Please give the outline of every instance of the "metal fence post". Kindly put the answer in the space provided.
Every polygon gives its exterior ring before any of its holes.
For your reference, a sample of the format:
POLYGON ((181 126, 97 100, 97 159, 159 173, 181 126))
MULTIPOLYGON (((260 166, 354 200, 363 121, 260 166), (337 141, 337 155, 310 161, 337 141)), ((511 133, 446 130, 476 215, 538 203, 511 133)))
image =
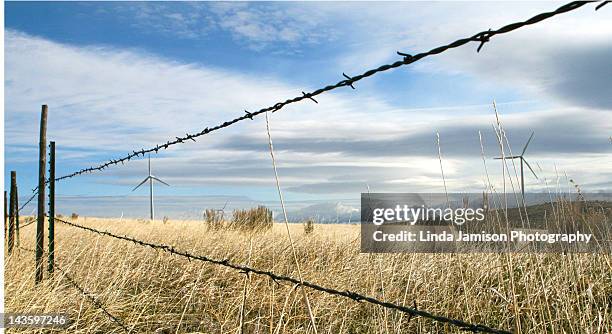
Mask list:
POLYGON ((39 152, 39 168, 38 191, 38 211, 36 237, 36 244, 35 283, 37 284, 41 282, 43 278, 43 264, 44 242, 45 203, 45 183, 46 161, 46 138, 47 116, 47 112, 48 110, 47 105, 42 105, 40 125, 39 152))
POLYGON ((16 180, 15 181, 15 212, 15 227, 16 241, 16 245, 19 249, 20 245, 20 226, 19 207, 18 192, 18 188, 16 180))
POLYGON ((15 202, 16 192, 15 194, 16 180, 16 172, 11 170, 11 181, 10 192, 9 215, 8 238, 8 254, 12 253, 14 246, 15 216, 15 211, 16 207, 15 202))
POLYGON ((48 271, 50 276, 53 275, 54 269, 54 229, 55 207, 55 141, 50 141, 49 164, 49 213, 48 222, 49 226, 48 247, 48 271))

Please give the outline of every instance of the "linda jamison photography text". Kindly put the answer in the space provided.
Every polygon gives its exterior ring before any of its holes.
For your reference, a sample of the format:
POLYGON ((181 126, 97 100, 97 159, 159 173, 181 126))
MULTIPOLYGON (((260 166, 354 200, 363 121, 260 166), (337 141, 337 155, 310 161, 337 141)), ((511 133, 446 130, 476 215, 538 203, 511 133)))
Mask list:
MULTIPOLYGON (((594 225, 598 218, 594 216, 579 220, 559 219, 560 208, 556 205, 552 205, 546 194, 533 193, 517 196, 510 194, 454 193, 362 193, 361 210, 361 253, 441 253, 456 252, 465 253, 476 252, 480 253, 495 252, 551 252, 555 253, 574 252, 578 253, 593 252, 608 253, 609 245, 608 238, 594 225)), ((593 199, 594 203, 605 203, 605 201, 596 202, 601 198, 608 199, 608 195, 594 194, 581 194, 593 199)), ((582 203, 582 207, 573 206, 574 212, 587 212, 593 210, 582 203)), ((568 197, 567 202, 586 203, 581 199, 568 197)))
POLYGON ((513 230, 509 233, 489 233, 482 231, 479 233, 468 233, 460 231, 456 233, 444 231, 438 233, 431 231, 402 231, 398 233, 386 233, 380 230, 374 232, 372 235, 373 240, 377 242, 453 242, 457 241, 466 242, 540 242, 552 244, 555 243, 590 243, 593 234, 577 232, 573 233, 551 233, 529 232, 518 230, 513 230))

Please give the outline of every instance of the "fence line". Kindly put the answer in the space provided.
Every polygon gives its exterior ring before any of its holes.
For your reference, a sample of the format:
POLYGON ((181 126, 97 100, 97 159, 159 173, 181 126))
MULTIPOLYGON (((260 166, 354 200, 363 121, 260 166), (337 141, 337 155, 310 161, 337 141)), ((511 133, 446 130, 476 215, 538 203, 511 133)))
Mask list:
MULTIPOLYGON (((367 77, 416 62, 427 57, 439 54, 451 49, 457 48, 471 42, 479 43, 477 53, 494 36, 508 33, 523 27, 535 24, 555 16, 575 10, 589 3, 599 1, 575 1, 564 5, 553 11, 541 13, 526 20, 509 24, 495 30, 482 31, 471 36, 457 40, 451 43, 434 48, 428 51, 412 55, 401 52, 397 52, 403 59, 377 68, 368 70, 361 74, 352 77, 343 73, 345 80, 320 88, 308 93, 302 91, 302 95, 275 104, 253 112, 245 110, 245 114, 213 127, 208 127, 197 133, 175 137, 176 139, 168 141, 164 144, 159 144, 154 147, 133 151, 122 158, 112 159, 95 167, 85 168, 57 178, 54 180, 59 181, 83 174, 102 170, 113 165, 122 164, 140 155, 144 156, 148 153, 158 153, 158 151, 174 145, 192 141, 201 136, 206 135, 214 131, 228 127, 240 122, 270 111, 275 112, 290 104, 296 103, 307 99, 317 103, 314 97, 341 87, 350 87, 355 89, 353 84, 367 77)), ((606 4, 604 1, 597 9, 606 4)))
POLYGON ((437 315, 418 309, 395 304, 347 290, 343 291, 326 287, 307 281, 301 281, 300 279, 289 276, 282 275, 244 265, 233 263, 226 259, 217 259, 202 255, 197 255, 175 249, 173 246, 148 242, 124 235, 123 236, 66 221, 62 219, 56 218, 55 220, 70 226, 81 229, 104 236, 110 237, 121 240, 128 241, 141 246, 148 247, 183 257, 189 260, 196 260, 223 266, 247 274, 252 273, 268 277, 275 281, 283 281, 303 286, 332 295, 348 298, 358 302, 363 301, 386 308, 400 311, 408 314, 412 316, 419 316, 439 322, 456 326, 463 330, 478 332, 504 334, 511 334, 512 332, 493 328, 480 324, 473 324, 460 320, 437 315))
MULTIPOLYGON (((79 291, 82 295, 88 299, 95 307, 99 309, 127 333, 131 332, 123 322, 122 320, 110 313, 104 305, 94 296, 89 292, 83 288, 65 271, 61 268, 55 263, 53 265, 55 270, 59 271, 72 287, 79 291)), ((23 247, 18 247, 21 249, 29 252, 36 253, 35 250, 23 247)))

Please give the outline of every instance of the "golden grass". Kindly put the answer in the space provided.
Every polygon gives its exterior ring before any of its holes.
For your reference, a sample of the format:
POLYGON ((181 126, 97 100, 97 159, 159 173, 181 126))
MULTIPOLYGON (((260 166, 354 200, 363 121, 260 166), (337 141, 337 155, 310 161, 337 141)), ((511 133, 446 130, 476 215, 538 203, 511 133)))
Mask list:
MULTIPOLYGON (((306 236, 302 224, 293 224, 292 228, 304 279, 338 289, 347 289, 399 304, 414 306, 432 313, 519 332, 515 326, 520 323, 520 333, 609 333, 612 326, 612 270, 609 255, 568 254, 378 254, 359 254, 359 226, 341 225, 318 225, 306 236)), ((139 333, 239 333, 242 304, 244 300, 244 328, 246 333, 312 333, 302 297, 291 285, 273 283, 267 278, 255 276, 245 281, 245 275, 222 267, 188 260, 57 223, 56 228, 57 261, 82 287, 91 292, 114 314, 139 333)), ((154 242, 173 245, 182 250, 243 263, 282 274, 297 276, 284 226, 276 224, 271 230, 254 234, 223 230, 208 230, 201 221, 140 222, 135 220, 100 219, 80 217, 77 223, 154 242)), ((121 329, 67 284, 60 273, 34 288, 34 255, 21 249, 5 259, 5 303, 7 312, 67 312, 75 321, 69 333, 122 333, 121 329)), ((308 291, 319 333, 433 333, 460 332, 457 328, 374 306, 316 292, 308 291)), ((21 244, 32 249, 34 244, 34 225, 21 230, 21 244)), ((27 332, 12 328, 9 332, 27 332)))

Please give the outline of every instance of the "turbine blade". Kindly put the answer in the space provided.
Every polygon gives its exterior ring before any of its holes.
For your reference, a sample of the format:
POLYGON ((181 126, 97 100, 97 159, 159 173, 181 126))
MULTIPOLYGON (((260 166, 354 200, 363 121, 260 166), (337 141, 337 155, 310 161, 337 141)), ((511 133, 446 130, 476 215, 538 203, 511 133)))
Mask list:
POLYGON ((146 177, 143 181, 134 188, 133 187, 132 192, 134 191, 142 185, 147 181, 148 181, 149 177, 146 177))
POLYGON ((502 157, 495 157, 494 159, 500 160, 501 159, 505 159, 510 160, 508 159, 513 159, 522 158, 519 156, 508 156, 504 158, 502 157))
POLYGON ((521 154, 521 156, 523 156, 528 146, 534 135, 534 134, 533 130, 532 133, 529 138, 521 154))
POLYGON ((171 186, 169 184, 165 182, 154 176, 150 176, 152 179, 157 181, 167 186, 171 186))
POLYGON ((523 158, 522 159, 523 161, 528 167, 531 171, 535 177, 535 178, 539 180, 538 176, 536 174, 532 168, 527 161, 523 158))

